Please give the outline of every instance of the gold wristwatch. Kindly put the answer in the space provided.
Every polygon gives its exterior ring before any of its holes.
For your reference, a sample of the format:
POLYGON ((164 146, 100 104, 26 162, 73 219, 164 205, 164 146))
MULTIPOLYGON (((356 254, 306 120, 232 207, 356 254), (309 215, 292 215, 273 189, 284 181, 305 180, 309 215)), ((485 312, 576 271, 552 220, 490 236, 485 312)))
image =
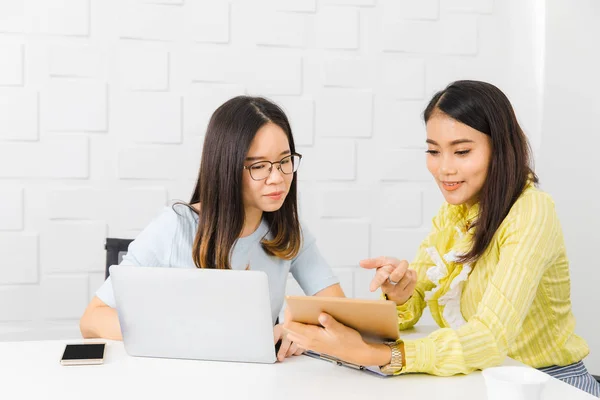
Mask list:
POLYGON ((382 372, 387 375, 392 375, 402 370, 403 366, 403 355, 400 349, 401 342, 385 342, 386 345, 390 347, 391 351, 391 360, 389 364, 380 367, 382 372))

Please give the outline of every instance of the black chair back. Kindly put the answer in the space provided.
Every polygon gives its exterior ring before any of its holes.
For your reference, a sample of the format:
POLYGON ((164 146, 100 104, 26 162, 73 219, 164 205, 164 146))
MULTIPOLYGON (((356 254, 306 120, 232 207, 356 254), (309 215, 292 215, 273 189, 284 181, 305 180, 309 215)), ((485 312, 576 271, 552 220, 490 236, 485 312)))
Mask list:
POLYGON ((107 238, 105 243, 106 255, 105 279, 109 277, 110 273, 108 268, 112 265, 116 265, 120 263, 124 255, 127 253, 129 244, 134 240, 132 239, 107 238))

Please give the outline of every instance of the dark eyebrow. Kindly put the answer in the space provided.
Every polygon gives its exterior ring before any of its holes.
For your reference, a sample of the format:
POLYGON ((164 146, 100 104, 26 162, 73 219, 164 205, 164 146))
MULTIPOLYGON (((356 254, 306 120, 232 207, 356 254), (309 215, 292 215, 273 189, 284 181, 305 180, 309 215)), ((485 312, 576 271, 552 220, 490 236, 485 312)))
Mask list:
MULTIPOLYGON (((458 139, 451 142, 450 143, 451 147, 452 146, 465 143, 474 143, 474 141, 469 139, 458 139)), ((439 144, 433 140, 427 138, 426 143, 439 146, 439 144)))
MULTIPOLYGON (((246 157, 245 161, 253 161, 264 160, 267 158, 260 156, 256 157, 246 157)), ((280 156, 285 156, 283 155, 291 154, 291 152, 290 150, 286 150, 281 153, 280 152, 280 156)))

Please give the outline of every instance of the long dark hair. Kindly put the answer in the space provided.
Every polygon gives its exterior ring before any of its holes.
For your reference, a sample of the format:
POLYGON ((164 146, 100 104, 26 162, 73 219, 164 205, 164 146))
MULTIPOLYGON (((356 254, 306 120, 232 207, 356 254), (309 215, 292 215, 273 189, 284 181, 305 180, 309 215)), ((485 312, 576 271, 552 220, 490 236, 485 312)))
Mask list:
POLYGON ((513 109, 506 95, 494 85, 479 81, 460 80, 452 83, 443 90, 436 93, 427 106, 424 112, 425 124, 437 112, 441 112, 453 119, 489 136, 492 146, 491 160, 487 173, 487 177, 479 195, 479 214, 475 222, 470 226, 475 227, 473 244, 470 250, 460 258, 459 262, 474 262, 485 252, 497 230, 515 202, 524 190, 529 179, 536 185, 539 177, 534 173, 530 145, 517 120, 513 109))
MULTIPOLYGON (((267 123, 274 123, 284 131, 288 140, 291 153, 295 153, 295 147, 290 124, 283 110, 275 104, 261 97, 238 96, 227 101, 214 112, 208 125, 204 142, 198 179, 189 204, 200 203, 200 211, 190 207, 199 216, 198 229, 194 240, 192 257, 197 268, 207 268, 230 269, 230 253, 244 226, 245 214, 242 192, 243 167, 247 153, 258 130, 267 123)), ((267 254, 290 260, 298 254, 301 244, 301 237, 297 203, 296 173, 294 173, 289 192, 281 208, 273 212, 265 212, 263 216, 269 225, 269 231, 273 236, 272 240, 262 239, 261 245, 267 254)))

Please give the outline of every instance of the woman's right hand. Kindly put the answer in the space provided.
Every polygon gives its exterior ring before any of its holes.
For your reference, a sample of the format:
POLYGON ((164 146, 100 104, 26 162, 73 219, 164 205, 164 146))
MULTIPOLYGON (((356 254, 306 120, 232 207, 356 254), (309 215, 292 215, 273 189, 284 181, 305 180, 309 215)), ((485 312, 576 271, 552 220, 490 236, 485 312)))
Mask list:
POLYGON ((382 256, 377 258, 369 259, 360 261, 360 267, 367 269, 375 269, 376 273, 370 284, 370 291, 374 293, 379 287, 388 299, 393 301, 398 305, 404 304, 412 295, 416 286, 417 280, 417 274, 415 270, 409 268, 409 263, 405 260, 399 260, 395 258, 382 256))
POLYGON ((296 355, 301 355, 305 350, 301 348, 298 345, 287 338, 287 334, 284 329, 282 324, 277 324, 274 328, 273 335, 274 333, 274 341, 275 345, 278 341, 282 341, 278 352, 276 355, 278 361, 283 362, 285 358, 290 357, 296 355))

